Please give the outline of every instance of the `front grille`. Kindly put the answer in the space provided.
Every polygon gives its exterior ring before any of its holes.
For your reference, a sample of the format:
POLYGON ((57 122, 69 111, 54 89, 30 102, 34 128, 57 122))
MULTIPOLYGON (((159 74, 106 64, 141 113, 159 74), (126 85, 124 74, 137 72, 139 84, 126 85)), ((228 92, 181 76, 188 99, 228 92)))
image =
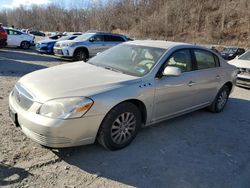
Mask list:
POLYGON ((72 142, 72 140, 68 138, 62 137, 53 137, 47 136, 40 134, 34 132, 24 127, 22 127, 23 132, 29 137, 33 139, 39 143, 43 145, 51 146, 54 145, 59 144, 57 145, 64 144, 68 144, 72 142))
POLYGON ((32 106, 34 97, 25 89, 19 84, 16 84, 14 89, 12 93, 12 95, 14 98, 17 104, 25 110, 27 110, 32 106))
POLYGON ((61 49, 54 49, 54 53, 56 54, 63 55, 63 53, 61 49))

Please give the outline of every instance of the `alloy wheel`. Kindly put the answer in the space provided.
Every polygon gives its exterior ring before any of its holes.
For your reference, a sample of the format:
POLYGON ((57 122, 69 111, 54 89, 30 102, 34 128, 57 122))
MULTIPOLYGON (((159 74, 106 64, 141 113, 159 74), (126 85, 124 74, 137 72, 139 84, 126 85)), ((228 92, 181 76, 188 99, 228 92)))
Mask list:
POLYGON ((219 110, 223 109, 228 99, 228 94, 226 90, 223 90, 219 96, 217 102, 217 107, 219 110))
POLYGON ((122 144, 128 141, 133 135, 135 131, 136 127, 136 119, 135 115, 129 112, 125 112, 118 116, 111 126, 111 138, 114 143, 118 144, 122 144))

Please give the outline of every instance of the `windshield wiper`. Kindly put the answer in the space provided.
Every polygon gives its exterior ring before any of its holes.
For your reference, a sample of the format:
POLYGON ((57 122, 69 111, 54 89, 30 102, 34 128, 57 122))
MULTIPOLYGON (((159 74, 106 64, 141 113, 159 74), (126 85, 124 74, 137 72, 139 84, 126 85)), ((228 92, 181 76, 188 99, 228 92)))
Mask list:
POLYGON ((116 72, 123 73, 123 72, 119 70, 109 66, 104 66, 102 67, 108 70, 115 71, 116 72))

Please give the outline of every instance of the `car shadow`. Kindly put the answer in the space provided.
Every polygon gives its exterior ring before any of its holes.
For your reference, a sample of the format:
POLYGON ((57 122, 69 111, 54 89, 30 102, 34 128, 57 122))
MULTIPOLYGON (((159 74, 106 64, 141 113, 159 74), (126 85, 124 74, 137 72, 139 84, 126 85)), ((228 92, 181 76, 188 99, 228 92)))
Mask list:
POLYGON ((250 136, 250 118, 249 113, 250 105, 250 101, 235 98, 231 98, 227 106, 222 113, 212 113, 201 110, 170 120, 158 124, 141 130, 131 145, 121 150, 113 152, 105 150, 97 144, 93 145, 65 149, 53 150, 53 152, 66 162, 71 165, 78 167, 82 171, 94 174, 99 178, 105 178, 128 185, 138 187, 191 187, 245 187, 249 186, 250 172, 250 136))
POLYGON ((2 163, 0 163, 0 186, 9 186, 22 181, 22 180, 26 178, 30 175, 32 175, 29 172, 24 169, 20 168, 14 167, 9 166, 2 163))
POLYGON ((25 63, 17 61, 11 60, 2 60, 0 57, 0 76, 14 76, 12 77, 18 76, 22 76, 28 73, 41 69, 47 68, 47 66, 33 64, 31 63, 25 63))
POLYGON ((6 59, 19 61, 23 61, 30 62, 28 61, 34 62, 38 61, 41 62, 45 61, 44 62, 48 61, 50 62, 67 61, 64 59, 62 59, 55 56, 39 53, 32 49, 27 49, 27 50, 15 48, 7 48, 5 49, 1 49, 0 52, 0 59, 6 59))

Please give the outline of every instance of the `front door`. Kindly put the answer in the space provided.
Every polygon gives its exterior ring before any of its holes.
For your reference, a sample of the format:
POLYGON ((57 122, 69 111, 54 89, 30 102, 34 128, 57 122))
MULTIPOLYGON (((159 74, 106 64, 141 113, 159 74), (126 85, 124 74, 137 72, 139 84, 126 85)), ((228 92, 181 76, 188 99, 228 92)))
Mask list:
POLYGON ((90 51, 90 55, 91 57, 96 55, 96 54, 101 52, 105 50, 104 40, 104 36, 100 34, 97 34, 92 37, 93 41, 91 42, 90 43, 90 47, 89 45, 90 51))
POLYGON ((196 91, 192 88, 193 78, 193 70, 194 68, 193 63, 194 63, 191 57, 191 51, 188 49, 182 49, 184 50, 179 50, 173 53, 170 57, 165 64, 165 66, 174 66, 179 68, 182 70, 182 74, 176 77, 174 76, 156 78, 155 83, 155 97, 153 117, 153 121, 158 121, 165 118, 173 116, 176 114, 183 112, 193 107, 194 101, 195 100, 194 95, 196 91))

